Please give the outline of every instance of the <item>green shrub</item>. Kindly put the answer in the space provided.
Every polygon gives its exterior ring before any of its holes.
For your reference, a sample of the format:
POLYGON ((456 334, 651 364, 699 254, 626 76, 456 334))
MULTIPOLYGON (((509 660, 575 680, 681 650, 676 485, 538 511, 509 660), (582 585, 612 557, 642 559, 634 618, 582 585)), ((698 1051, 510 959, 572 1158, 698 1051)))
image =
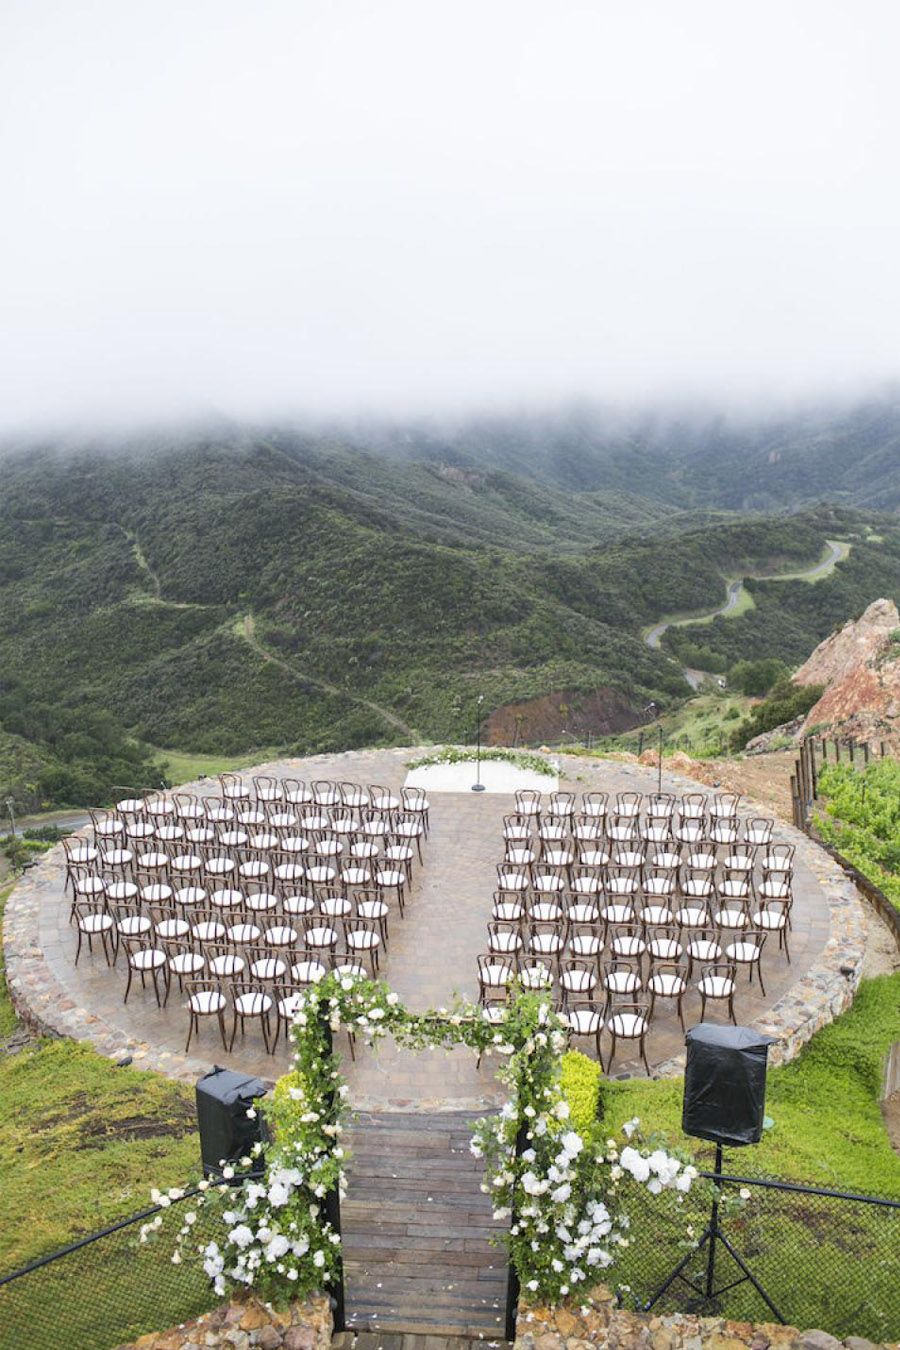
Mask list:
POLYGON ((767 694, 778 681, 783 681, 788 673, 785 663, 776 658, 764 658, 753 660, 741 660, 730 668, 728 676, 729 684, 749 696, 761 697, 767 694))
POLYGON ((895 759, 874 760, 862 772, 847 764, 824 766, 819 776, 819 791, 826 800, 826 814, 817 816, 817 825, 821 834, 876 885, 900 908, 900 765, 895 759))
POLYGON ((750 740, 806 713, 817 703, 824 689, 824 685, 796 685, 786 676, 777 681, 764 701, 755 707, 748 718, 743 721, 733 734, 733 748, 740 749, 750 740))
POLYGON ((570 1120, 573 1128, 583 1137, 591 1133, 602 1113, 601 1104, 601 1071, 598 1064, 579 1051, 568 1051, 562 1056, 561 1071, 561 1086, 570 1109, 570 1120))

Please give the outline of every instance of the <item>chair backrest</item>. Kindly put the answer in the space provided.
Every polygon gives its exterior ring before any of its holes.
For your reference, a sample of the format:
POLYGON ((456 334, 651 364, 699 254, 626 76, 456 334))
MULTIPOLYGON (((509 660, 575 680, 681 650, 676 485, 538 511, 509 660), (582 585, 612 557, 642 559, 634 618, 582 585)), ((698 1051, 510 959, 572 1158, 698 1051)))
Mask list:
POLYGON ((582 801, 585 815, 595 818, 606 814, 608 803, 608 793, 604 792, 591 792, 582 794, 582 801))
POLYGON ((516 814, 534 815, 540 810, 542 795, 540 791, 529 789, 520 789, 515 792, 516 814))
POLYGON ((682 820, 699 820, 705 816, 707 804, 707 795, 696 791, 682 794, 680 808, 680 813, 682 820))
MULTIPOLYGON (((701 979, 720 978, 731 981, 733 986, 736 976, 736 971, 734 963, 729 961, 717 961, 701 967, 701 979)), ((713 996, 722 996, 713 994, 713 996)))
POLYGON ((720 792, 713 797, 713 806, 714 812, 718 817, 733 818, 737 816, 740 799, 740 795, 733 792, 720 792))

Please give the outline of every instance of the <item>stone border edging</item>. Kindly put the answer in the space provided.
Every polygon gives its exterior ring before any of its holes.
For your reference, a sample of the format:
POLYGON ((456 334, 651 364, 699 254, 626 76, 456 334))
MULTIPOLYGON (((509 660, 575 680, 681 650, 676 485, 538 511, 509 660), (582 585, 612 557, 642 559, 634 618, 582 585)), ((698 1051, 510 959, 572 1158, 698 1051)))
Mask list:
MULTIPOLYGON (((18 1017, 40 1034, 89 1041, 102 1055, 117 1060, 131 1055, 135 1067, 151 1069, 190 1083, 208 1069, 208 1064, 138 1040, 84 1008, 78 1008, 45 962, 40 944, 40 903, 45 894, 61 892, 65 861, 62 846, 58 845, 14 888, 7 900, 3 931, 7 986, 18 1017)), ((824 949, 807 972, 762 1016, 752 1022, 755 1029, 779 1039, 770 1052, 770 1064, 788 1063, 817 1031, 850 1006, 861 976, 867 929, 865 906, 855 886, 829 852, 794 827, 778 821, 778 836, 796 845, 797 854, 818 879, 829 905, 829 937, 824 949)), ((246 773, 264 773, 277 767, 333 763, 336 758, 352 759, 360 752, 350 751, 341 756, 325 755, 294 760, 280 760, 247 768, 246 773)), ((678 1076, 684 1071, 683 1053, 657 1065, 655 1077, 678 1076)), ((680 791, 696 791, 697 780, 667 772, 666 781, 680 791)), ((635 763, 629 766, 639 778, 647 777, 650 791, 655 784, 657 771, 635 763)), ((215 780, 197 781, 179 789, 201 795, 215 784, 215 780)), ((561 768, 584 764, 596 768, 604 761, 565 756, 561 768)), ((414 754, 415 748, 405 747, 392 750, 402 761, 414 754)))

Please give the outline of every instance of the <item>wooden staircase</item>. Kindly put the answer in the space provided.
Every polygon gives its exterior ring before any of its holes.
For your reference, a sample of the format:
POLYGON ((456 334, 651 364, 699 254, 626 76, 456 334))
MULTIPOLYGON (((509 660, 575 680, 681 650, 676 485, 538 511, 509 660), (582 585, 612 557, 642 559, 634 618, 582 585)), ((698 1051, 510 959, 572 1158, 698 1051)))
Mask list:
POLYGON ((343 1350, 469 1350, 469 1345, 504 1345, 507 1260, 503 1248, 491 1246, 489 1239, 501 1228, 493 1219, 489 1197, 482 1193, 483 1164, 469 1153, 472 1115, 456 1113, 373 1113, 361 1115, 349 1133, 350 1160, 348 1194, 342 1205, 347 1331, 334 1342, 343 1350))

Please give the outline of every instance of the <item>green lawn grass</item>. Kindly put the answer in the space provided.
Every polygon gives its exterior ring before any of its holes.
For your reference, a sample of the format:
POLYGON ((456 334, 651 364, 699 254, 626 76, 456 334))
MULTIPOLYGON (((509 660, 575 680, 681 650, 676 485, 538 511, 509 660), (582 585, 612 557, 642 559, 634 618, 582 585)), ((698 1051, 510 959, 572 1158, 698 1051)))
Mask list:
POLYGON ((159 760, 165 764, 165 773, 169 782, 176 786, 194 781, 201 776, 213 778, 221 773, 236 772, 277 757, 281 751, 271 748, 255 750, 238 755, 209 755, 150 747, 159 760))
MULTIPOLYGON (((775 1123, 757 1147, 731 1151, 729 1165, 747 1175, 780 1177, 824 1187, 867 1192, 900 1199, 900 1157, 892 1150, 878 1104, 886 1054, 900 1031, 900 972, 862 982, 852 1007, 828 1027, 822 1028, 791 1064, 769 1070, 767 1088, 767 1113, 775 1123)), ((625 1121, 637 1115, 652 1129, 664 1132, 672 1143, 686 1144, 709 1162, 713 1149, 686 1138, 680 1128, 683 1080, 632 1080, 604 1084, 604 1103, 612 1134, 625 1121)))

